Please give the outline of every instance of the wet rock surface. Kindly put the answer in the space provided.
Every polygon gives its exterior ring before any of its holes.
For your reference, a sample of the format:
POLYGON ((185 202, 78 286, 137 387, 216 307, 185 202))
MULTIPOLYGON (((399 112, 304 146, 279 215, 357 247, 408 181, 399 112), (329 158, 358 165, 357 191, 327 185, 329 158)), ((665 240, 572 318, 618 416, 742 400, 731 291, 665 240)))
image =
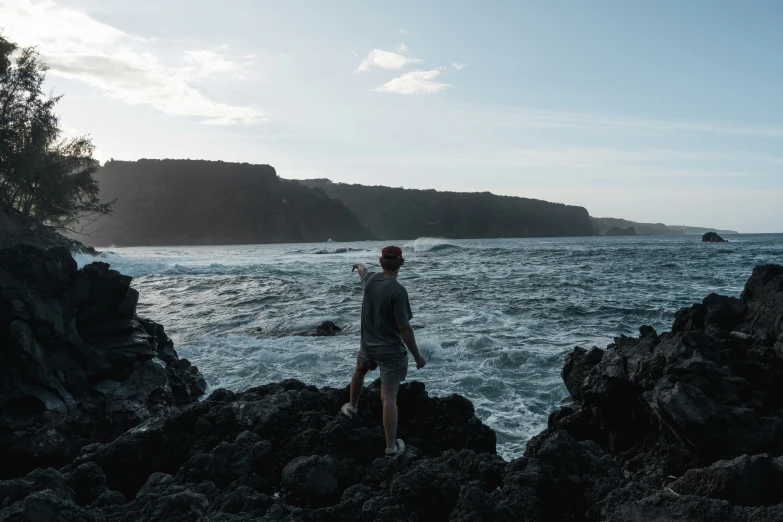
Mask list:
POLYGON ((153 417, 110 442, 85 446, 74 460, 60 469, 39 469, 22 478, 0 482, 0 520, 37 520, 54 516, 61 520, 128 521, 134 520, 289 521, 515 521, 519 520, 624 521, 675 520, 771 521, 783 518, 783 266, 769 265, 756 268, 740 299, 709 295, 703 302, 677 312, 672 331, 659 335, 649 327, 641 328, 639 338, 619 337, 605 349, 575 349, 567 358, 562 374, 572 399, 569 404, 551 414, 548 429, 530 441, 525 455, 508 463, 495 454, 495 434, 475 417, 471 402, 460 396, 430 398, 421 382, 404 383, 399 393, 399 434, 409 446, 405 454, 395 459, 382 458, 384 444, 378 381, 364 391, 356 418, 349 420, 337 413, 348 397, 348 389, 317 388, 292 380, 262 386, 238 393, 217 389, 205 400, 166 417, 153 417))
POLYGON ((316 328, 316 336, 334 336, 338 334, 342 329, 333 322, 328 320, 320 323, 316 328))
POLYGON ((204 393, 206 385, 200 373, 185 359, 180 359, 162 326, 136 316, 138 292, 130 287, 131 278, 110 269, 109 264, 96 262, 79 269, 67 248, 57 248, 44 251, 32 246, 21 245, 0 251, 0 435, 0 477, 7 477, 42 464, 63 464, 70 461, 84 444, 110 440, 148 418, 172 413, 181 405, 190 403, 204 393))

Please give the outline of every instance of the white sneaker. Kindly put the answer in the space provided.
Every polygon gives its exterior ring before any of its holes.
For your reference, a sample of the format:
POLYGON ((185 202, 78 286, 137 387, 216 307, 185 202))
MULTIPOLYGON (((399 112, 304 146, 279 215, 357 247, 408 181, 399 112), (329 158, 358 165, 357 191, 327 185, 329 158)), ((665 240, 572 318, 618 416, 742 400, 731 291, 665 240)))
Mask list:
POLYGON ((395 443, 395 447, 391 449, 386 448, 385 453, 386 457, 394 458, 404 453, 406 448, 404 441, 401 439, 397 439, 395 443))
POLYGON ((350 403, 345 403, 341 408, 341 413, 345 415, 348 419, 352 419, 358 412, 358 409, 350 406, 350 403))

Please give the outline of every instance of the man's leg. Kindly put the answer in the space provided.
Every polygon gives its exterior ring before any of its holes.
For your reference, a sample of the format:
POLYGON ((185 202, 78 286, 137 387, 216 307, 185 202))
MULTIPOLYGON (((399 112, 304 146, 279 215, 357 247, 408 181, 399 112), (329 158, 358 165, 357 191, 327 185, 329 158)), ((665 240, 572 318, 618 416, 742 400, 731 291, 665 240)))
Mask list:
POLYGON ((387 449, 391 449, 395 448, 398 418, 398 413, 396 401, 397 394, 399 387, 399 383, 393 384, 383 384, 381 387, 381 397, 383 405, 383 423, 386 439, 387 449))
POLYGON ((368 371, 368 369, 364 367, 360 361, 357 361, 357 365, 351 381, 350 390, 350 406, 353 408, 357 408, 358 402, 363 389, 363 385, 365 377, 368 371))

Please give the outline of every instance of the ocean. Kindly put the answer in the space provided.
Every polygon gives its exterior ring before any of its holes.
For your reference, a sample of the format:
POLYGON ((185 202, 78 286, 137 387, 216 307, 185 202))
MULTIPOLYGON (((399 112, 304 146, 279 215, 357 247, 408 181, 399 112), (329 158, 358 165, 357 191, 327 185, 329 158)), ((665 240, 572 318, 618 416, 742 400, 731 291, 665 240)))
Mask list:
MULTIPOLYGON (((197 247, 107 248, 102 257, 120 272, 134 277, 133 285, 141 294, 138 313, 164 325, 181 357, 187 357, 202 370, 211 390, 221 387, 238 390, 292 377, 317 386, 348 386, 359 344, 361 289, 358 275, 350 270, 354 262, 376 267, 381 247, 391 244, 402 246, 407 261, 398 278, 409 292, 419 346, 429 365, 418 372, 412 362, 407 379, 423 381, 432 395, 458 393, 472 400, 478 416, 497 432, 499 454, 509 459, 522 455, 526 442, 546 426, 547 416, 568 396, 560 376, 564 358, 575 346, 604 348, 618 335, 636 336, 640 325, 650 324, 660 333, 669 329, 677 309, 698 302, 711 292, 738 297, 756 264, 783 263, 783 234, 728 236, 730 243, 706 244, 697 236, 665 237, 654 236, 462 240, 424 238, 408 241, 197 247), (336 337, 305 337, 323 320, 331 320, 344 329, 336 337)), ((80 267, 95 259, 79 255, 80 267)), ((377 370, 369 374, 366 385, 379 376, 377 370)))

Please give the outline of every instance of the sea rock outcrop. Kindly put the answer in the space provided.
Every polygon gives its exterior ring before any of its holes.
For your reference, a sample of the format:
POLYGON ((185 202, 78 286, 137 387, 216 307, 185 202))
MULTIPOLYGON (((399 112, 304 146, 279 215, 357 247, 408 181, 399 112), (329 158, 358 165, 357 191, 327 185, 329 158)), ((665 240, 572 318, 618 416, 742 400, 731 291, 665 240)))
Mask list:
POLYGON ((362 521, 562 521, 775 521, 783 519, 783 266, 767 265, 756 268, 739 299, 713 295, 677 313, 671 331, 659 335, 651 327, 641 327, 639 338, 619 337, 605 349, 576 349, 567 357, 563 377, 572 400, 550 416, 547 429, 529 442, 525 455, 508 463, 495 454, 495 433, 477 419, 471 403, 461 396, 430 397, 421 383, 405 383, 399 391, 400 435, 409 444, 406 453, 395 459, 382 458, 384 443, 378 380, 364 391, 357 416, 350 420, 338 414, 349 389, 316 388, 291 379, 237 393, 217 389, 207 400, 184 407, 178 414, 151 418, 108 443, 85 446, 73 461, 59 469, 38 469, 22 478, 0 482, 0 520, 34 520, 57 515, 60 520, 120 521, 159 520, 242 522, 253 520, 311 522, 362 521))
POLYGON ((703 234, 702 238, 702 242, 728 242, 728 240, 723 239, 718 233, 714 232, 707 232, 703 234))
POLYGON ((343 329, 337 325, 333 322, 328 320, 320 323, 316 328, 316 336, 334 336, 338 334, 343 329))
POLYGON ((338 335, 343 329, 330 320, 325 320, 317 325, 314 332, 310 331, 305 331, 294 334, 295 336, 310 337, 325 337, 338 335))
POLYGON ((64 464, 70 461, 84 444, 109 440, 150 417, 172 413, 204 393, 206 385, 199 371, 185 359, 180 359, 162 326, 135 316, 139 293, 130 286, 131 278, 110 269, 107 263, 95 262, 79 270, 67 248, 56 248, 44 251, 28 244, 0 251, 0 437, 1 478, 43 464, 64 464))

